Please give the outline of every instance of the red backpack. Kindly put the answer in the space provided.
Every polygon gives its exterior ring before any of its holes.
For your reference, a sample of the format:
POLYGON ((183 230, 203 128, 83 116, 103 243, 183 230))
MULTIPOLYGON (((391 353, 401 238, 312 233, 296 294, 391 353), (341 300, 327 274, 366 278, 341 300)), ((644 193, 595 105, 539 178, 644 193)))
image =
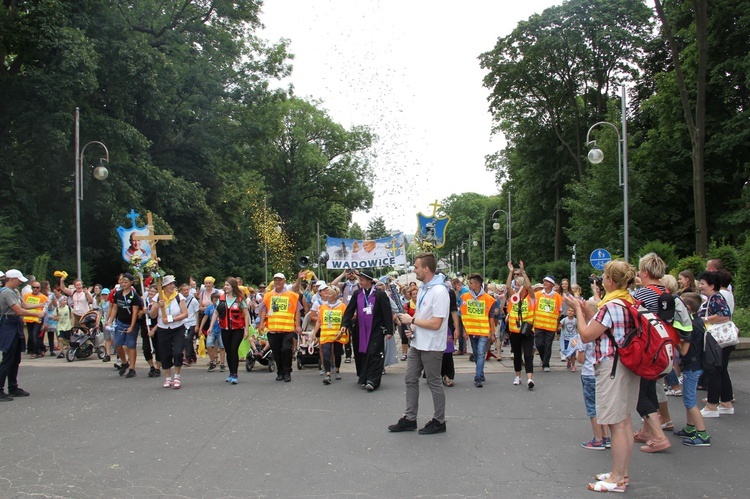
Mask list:
POLYGON ((639 302, 632 304, 619 300, 612 301, 625 308, 630 318, 625 336, 621 345, 616 344, 610 330, 606 331, 615 348, 614 363, 610 377, 614 379, 618 360, 637 375, 648 380, 656 380, 664 377, 672 370, 674 357, 674 343, 664 322, 656 315, 650 312, 639 302))

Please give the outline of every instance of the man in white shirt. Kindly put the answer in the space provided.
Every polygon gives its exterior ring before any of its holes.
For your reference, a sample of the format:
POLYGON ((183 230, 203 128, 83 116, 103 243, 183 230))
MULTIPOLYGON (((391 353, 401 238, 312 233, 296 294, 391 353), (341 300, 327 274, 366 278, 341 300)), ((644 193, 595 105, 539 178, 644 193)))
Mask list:
POLYGON ((441 376, 442 357, 447 345, 448 320, 450 313, 450 297, 441 275, 436 275, 437 259, 433 253, 422 253, 415 259, 414 270, 418 279, 424 283, 419 290, 415 315, 397 314, 399 322, 411 326, 414 333, 407 331, 407 336, 411 338, 411 345, 408 353, 405 377, 406 391, 406 412, 396 425, 391 425, 387 428, 392 432, 411 431, 417 429, 417 412, 419 397, 419 381, 423 370, 432 394, 434 409, 434 416, 418 433, 423 434, 442 433, 446 431, 445 414, 445 396, 441 376))

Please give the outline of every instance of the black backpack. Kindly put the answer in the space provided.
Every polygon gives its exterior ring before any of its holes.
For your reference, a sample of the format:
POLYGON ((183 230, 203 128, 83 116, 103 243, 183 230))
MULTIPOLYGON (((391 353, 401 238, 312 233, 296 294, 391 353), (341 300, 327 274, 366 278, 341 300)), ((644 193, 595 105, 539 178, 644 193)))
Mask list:
POLYGON ((711 374, 720 370, 722 366, 722 348, 711 334, 707 330, 704 334, 704 342, 701 363, 702 368, 705 374, 711 374))

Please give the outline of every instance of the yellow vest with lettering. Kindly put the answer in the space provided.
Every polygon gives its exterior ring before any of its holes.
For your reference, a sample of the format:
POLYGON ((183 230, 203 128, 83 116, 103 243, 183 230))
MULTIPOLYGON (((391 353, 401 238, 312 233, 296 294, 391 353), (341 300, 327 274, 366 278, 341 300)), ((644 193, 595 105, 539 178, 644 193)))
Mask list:
POLYGON ((491 309, 495 302, 495 299, 485 293, 475 299, 471 291, 461 296, 461 319, 467 335, 484 336, 489 336, 490 332, 490 323, 489 316, 491 309))
MULTIPOLYGON (((47 301, 47 297, 41 293, 35 295, 31 293, 27 293, 27 294, 23 296, 23 302, 33 304, 44 303, 47 301)), ((22 320, 25 323, 42 323, 42 318, 34 316, 23 316, 22 320)), ((35 311, 39 311, 44 309, 42 307, 37 309, 32 309, 35 311)))
POLYGON ((272 292, 264 294, 264 300, 266 311, 267 329, 271 332, 294 332, 295 328, 295 317, 298 306, 298 294, 288 290, 281 293, 272 292))
MULTIPOLYGON (((519 303, 512 303, 507 318, 507 324, 508 328, 511 333, 520 333, 519 312, 519 303)), ((528 323, 533 324, 535 319, 535 313, 534 308, 532 305, 528 296, 521 302, 521 310, 520 310, 523 321, 528 323)))
MULTIPOLYGON (((336 337, 340 332, 342 319, 347 306, 340 302, 336 307, 331 307, 329 304, 325 303, 320 306, 318 311, 321 323, 320 334, 320 344, 333 343, 336 337)), ((348 343, 348 333, 344 333, 338 342, 344 344, 348 343)))
POLYGON ((552 332, 557 330, 559 317, 562 305, 562 297, 560 293, 554 292, 552 296, 545 295, 543 291, 536 292, 536 306, 534 322, 534 328, 552 332))

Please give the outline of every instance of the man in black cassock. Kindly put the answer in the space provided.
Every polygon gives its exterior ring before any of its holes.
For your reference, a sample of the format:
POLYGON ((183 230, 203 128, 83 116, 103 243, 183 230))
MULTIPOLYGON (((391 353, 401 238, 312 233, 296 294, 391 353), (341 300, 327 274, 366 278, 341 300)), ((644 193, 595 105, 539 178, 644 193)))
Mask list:
POLYGON ((389 340, 393 333, 393 319, 389 299, 385 292, 377 290, 374 285, 375 279, 368 273, 364 271, 357 272, 360 288, 354 292, 345 311, 342 323, 342 333, 348 328, 351 332, 358 383, 371 392, 379 387, 384 367, 384 343, 387 337, 389 340))

